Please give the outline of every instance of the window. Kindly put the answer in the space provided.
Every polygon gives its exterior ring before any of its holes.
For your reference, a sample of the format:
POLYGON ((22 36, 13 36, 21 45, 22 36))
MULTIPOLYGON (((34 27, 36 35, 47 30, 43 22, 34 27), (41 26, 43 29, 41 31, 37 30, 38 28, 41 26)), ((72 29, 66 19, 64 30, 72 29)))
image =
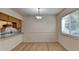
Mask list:
POLYGON ((79 37, 79 10, 77 10, 73 12, 63 17, 62 16, 61 25, 61 29, 62 33, 70 35, 79 37))

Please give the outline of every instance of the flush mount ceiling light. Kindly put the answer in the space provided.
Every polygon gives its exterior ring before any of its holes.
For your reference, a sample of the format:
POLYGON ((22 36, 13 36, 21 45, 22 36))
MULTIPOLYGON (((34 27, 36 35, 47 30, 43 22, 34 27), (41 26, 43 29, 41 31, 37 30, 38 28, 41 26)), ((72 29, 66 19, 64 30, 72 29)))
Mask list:
POLYGON ((42 19, 42 16, 40 16, 40 8, 38 8, 38 16, 35 16, 36 19, 42 19))

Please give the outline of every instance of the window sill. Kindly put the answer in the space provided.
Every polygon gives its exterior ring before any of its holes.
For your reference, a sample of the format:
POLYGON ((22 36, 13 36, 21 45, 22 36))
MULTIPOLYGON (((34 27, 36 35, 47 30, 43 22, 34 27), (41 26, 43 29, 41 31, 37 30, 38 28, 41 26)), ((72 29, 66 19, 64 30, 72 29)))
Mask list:
POLYGON ((61 33, 63 36, 75 39, 78 39, 79 41, 79 37, 78 36, 68 35, 70 34, 61 33))

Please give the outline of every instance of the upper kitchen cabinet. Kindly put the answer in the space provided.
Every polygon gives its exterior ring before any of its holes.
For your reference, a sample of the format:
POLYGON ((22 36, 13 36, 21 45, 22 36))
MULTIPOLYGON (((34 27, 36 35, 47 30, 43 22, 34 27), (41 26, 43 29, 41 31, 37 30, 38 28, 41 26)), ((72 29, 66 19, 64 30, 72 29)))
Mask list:
POLYGON ((0 14, 0 20, 8 21, 9 19, 8 20, 9 16, 8 15, 1 13, 0 14))
POLYGON ((17 29, 21 29, 22 25, 22 21, 19 19, 14 17, 0 12, 0 20, 3 21, 7 22, 7 24, 13 24, 11 25, 17 29))
POLYGON ((16 18, 9 16, 9 21, 12 22, 16 22, 18 20, 16 18))
POLYGON ((22 27, 22 21, 18 19, 17 20, 17 27, 18 29, 22 27))
POLYGON ((22 21, 18 19, 13 17, 9 17, 9 21, 13 23, 15 28, 15 25, 17 29, 21 28, 22 22, 21 24, 22 21))

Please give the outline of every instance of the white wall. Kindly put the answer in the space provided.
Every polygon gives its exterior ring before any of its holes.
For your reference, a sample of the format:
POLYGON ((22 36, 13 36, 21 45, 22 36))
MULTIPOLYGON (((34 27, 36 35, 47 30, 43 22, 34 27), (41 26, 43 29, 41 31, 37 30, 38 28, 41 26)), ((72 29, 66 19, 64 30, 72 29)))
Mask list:
POLYGON ((35 17, 33 16, 26 16, 28 17, 24 17, 24 42, 53 42, 57 41, 56 27, 56 21, 55 16, 43 16, 43 19, 39 20, 35 19, 35 17))
POLYGON ((77 9, 73 8, 68 8, 66 9, 65 9, 57 16, 58 26, 57 28, 59 29, 58 32, 58 39, 60 40, 58 40, 63 46, 65 48, 68 50, 72 51, 73 50, 78 50, 79 52, 79 38, 72 37, 64 36, 65 35, 61 34, 60 30, 61 26, 60 27, 61 23, 60 25, 61 18, 62 16, 67 14, 77 9))

